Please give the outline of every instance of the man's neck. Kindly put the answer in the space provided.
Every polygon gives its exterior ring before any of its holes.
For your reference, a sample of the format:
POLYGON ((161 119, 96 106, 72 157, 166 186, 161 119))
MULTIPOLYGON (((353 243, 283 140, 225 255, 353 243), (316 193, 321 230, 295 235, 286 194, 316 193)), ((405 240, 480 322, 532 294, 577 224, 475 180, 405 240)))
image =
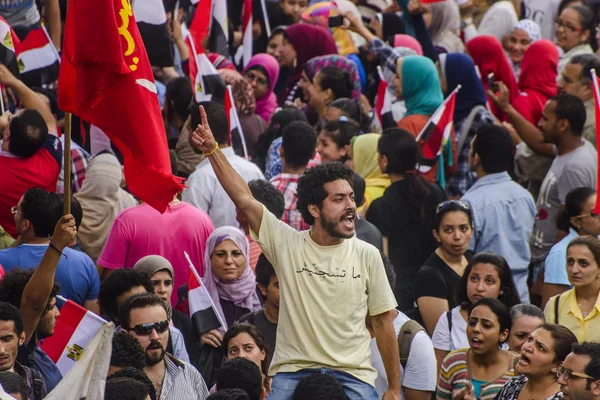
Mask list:
POLYGON ((163 383, 165 378, 166 372, 166 361, 164 360, 152 366, 148 366, 144 367, 144 371, 148 377, 152 382, 157 394, 157 398, 159 398, 163 383))
POLYGON ((566 134, 562 141, 556 145, 558 155, 561 156, 569 153, 575 150, 583 145, 582 138, 579 136, 569 135, 571 134, 566 134))
POLYGON ((342 243, 344 239, 342 238, 333 237, 322 228, 320 226, 320 222, 315 222, 315 223, 309 232, 311 239, 317 244, 321 246, 331 246, 338 245, 342 243))
POLYGON ((300 168, 296 167, 297 168, 288 165, 284 158, 282 168, 282 173, 287 174, 297 175, 301 175, 305 170, 307 166, 299 167, 300 168))
POLYGON ((274 324, 278 324, 278 316, 279 310, 267 303, 264 309, 264 313, 267 320, 272 323, 274 324))
POLYGON ((477 179, 480 179, 488 175, 481 167, 477 167, 475 171, 475 173, 477 177, 477 179))
POLYGON ((34 237, 30 238, 24 238, 23 241, 24 244, 47 244, 51 241, 47 238, 41 237, 34 237))

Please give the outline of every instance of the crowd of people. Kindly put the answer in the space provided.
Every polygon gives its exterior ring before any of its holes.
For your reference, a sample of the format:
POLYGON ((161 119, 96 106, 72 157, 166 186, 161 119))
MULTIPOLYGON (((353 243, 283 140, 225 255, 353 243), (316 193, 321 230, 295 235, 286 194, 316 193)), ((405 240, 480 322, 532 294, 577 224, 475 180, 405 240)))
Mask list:
MULTIPOLYGON (((0 64, 3 110, 0 120, 0 388, 17 400, 41 400, 66 380, 61 368, 43 347, 54 334, 67 300, 115 325, 103 396, 110 400, 267 399, 502 400, 547 399, 600 400, 600 217, 596 190, 598 170, 595 88, 595 71, 600 72, 600 5, 591 0, 334 0, 252 0, 252 59, 243 60, 242 0, 227 0, 227 49, 215 54, 215 24, 201 44, 223 83, 231 86, 239 129, 234 134, 224 105, 216 101, 196 101, 197 89, 189 78, 191 53, 184 42, 199 2, 163 0, 172 64, 152 63, 171 162, 171 173, 186 181, 163 214, 128 191, 120 150, 102 141, 102 133, 74 115, 70 179, 64 179, 64 113, 57 104, 56 85, 28 85, 10 67, 0 64), (431 162, 432 134, 453 94, 453 114, 431 162), (207 310, 192 310, 193 267, 206 294, 207 310), (67 200, 71 214, 62 215, 67 200)), ((0 0, 0 14, 21 39, 41 25, 47 26, 50 44, 60 51, 67 1, 0 0)))

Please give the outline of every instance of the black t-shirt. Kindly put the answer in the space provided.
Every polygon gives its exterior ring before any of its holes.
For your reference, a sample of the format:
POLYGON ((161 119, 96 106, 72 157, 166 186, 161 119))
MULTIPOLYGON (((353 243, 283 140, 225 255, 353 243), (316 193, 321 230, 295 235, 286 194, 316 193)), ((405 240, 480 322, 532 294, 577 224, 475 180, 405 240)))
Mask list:
POLYGON ((373 224, 366 220, 359 218, 357 218, 355 222, 356 236, 359 239, 371 244, 377 248, 381 253, 383 250, 383 245, 382 236, 378 229, 373 224))
POLYGON ((251 313, 245 315, 239 320, 242 322, 248 322, 255 326, 261 333, 265 339, 269 348, 271 358, 272 358, 274 351, 276 343, 276 337, 277 325, 269 321, 266 317, 264 313, 264 309, 251 313))
POLYGON ((445 299, 448 301, 450 310, 457 305, 456 296, 456 292, 461 276, 458 274, 439 257, 434 250, 429 258, 423 265, 418 274, 415 286, 415 300, 421 297, 431 297, 445 299))
POLYGON ((403 180, 391 184, 386 190, 382 197, 373 201, 367 212, 367 220, 375 225, 384 237, 388 237, 388 244, 389 256, 397 274, 396 285, 394 292, 399 305, 399 309, 404 312, 413 308, 414 302, 414 286, 418 271, 437 246, 432 233, 433 229, 433 220, 436 206, 447 198, 445 194, 438 186, 425 182, 430 194, 423 200, 423 216, 415 215, 410 208, 415 206, 410 203, 407 193, 409 181, 403 180))

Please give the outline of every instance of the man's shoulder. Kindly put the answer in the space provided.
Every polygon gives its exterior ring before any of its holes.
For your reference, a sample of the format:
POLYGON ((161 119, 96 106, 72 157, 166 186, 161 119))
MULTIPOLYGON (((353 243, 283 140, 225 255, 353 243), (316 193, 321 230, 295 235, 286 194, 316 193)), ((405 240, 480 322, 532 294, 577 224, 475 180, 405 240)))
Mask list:
POLYGON ((72 262, 79 263, 81 262, 87 265, 91 265, 95 271, 94 263, 90 257, 86 253, 66 247, 63 249, 63 253, 66 255, 65 259, 70 263, 72 262))

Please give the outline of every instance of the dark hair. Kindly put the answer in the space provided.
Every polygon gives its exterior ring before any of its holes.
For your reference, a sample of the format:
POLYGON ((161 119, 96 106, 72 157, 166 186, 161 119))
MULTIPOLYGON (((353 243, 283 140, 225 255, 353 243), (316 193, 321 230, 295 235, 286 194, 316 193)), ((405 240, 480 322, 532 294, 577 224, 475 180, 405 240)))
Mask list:
MULTIPOLYGON (((189 106, 194 96, 190 82, 187 77, 180 77, 169 80, 166 86, 165 100, 168 104, 169 115, 167 117, 171 120, 175 113, 185 121, 190 113, 189 106)), ((192 126, 196 128, 197 124, 192 126)))
POLYGON ((354 172, 353 175, 353 186, 354 190, 355 200, 357 207, 362 205, 364 199, 364 195, 366 188, 366 183, 364 179, 358 173, 354 172))
MULTIPOLYGON (((260 72, 266 77, 267 83, 267 87, 271 88, 271 84, 269 75, 266 69, 262 65, 256 64, 246 70, 244 74, 250 71, 251 71, 255 70, 260 72)), ((273 84, 276 84, 276 82, 273 82, 273 84)))
POLYGON ((317 72, 314 79, 316 80, 317 76, 319 77, 319 85, 323 91, 330 89, 332 92, 334 99, 345 98, 352 97, 352 93, 354 86, 350 74, 342 69, 333 66, 329 66, 321 69, 317 72))
POLYGON ((152 383, 152 382, 142 369, 138 369, 133 367, 125 367, 113 373, 107 377, 107 381, 112 379, 121 378, 130 378, 135 380, 147 386, 149 391, 149 395, 151 400, 156 400, 156 391, 152 383))
POLYGON ((499 322, 500 332, 506 330, 510 331, 512 325, 512 321, 510 315, 509 308, 497 299, 489 298, 481 298, 471 305, 469 312, 469 317, 474 309, 480 306, 484 306, 489 308, 496 316, 499 322))
POLYGON ((427 183, 418 173, 417 169, 417 164, 420 157, 420 151, 419 146, 413 135, 407 131, 399 128, 389 128, 384 130, 378 142, 378 151, 380 155, 387 157, 387 165, 385 173, 404 175, 406 180, 405 196, 409 205, 409 211, 411 218, 414 222, 420 222, 425 216, 425 200, 430 193, 427 183))
POLYGON ((203 102, 197 103, 194 100, 190 110, 190 122, 192 131, 199 125, 201 124, 201 117, 200 115, 199 106, 203 106, 207 116, 207 121, 216 141, 220 145, 228 145, 229 137, 229 120, 224 108, 223 105, 216 102, 203 102))
POLYGON ((445 215, 451 212, 460 211, 467 215, 469 222, 469 224, 472 228, 473 224, 472 213, 470 206, 466 203, 461 201, 455 200, 449 200, 441 203, 437 206, 434 218, 434 229, 439 232, 442 221, 445 215))
POLYGON ((265 358, 261 363, 261 369, 263 374, 267 377, 271 359, 271 353, 269 350, 266 340, 260 331, 253 325, 247 322, 238 322, 231 325, 223 337, 222 346, 223 352, 227 358, 229 340, 230 341, 241 333, 245 333, 252 337, 259 349, 265 352, 265 358))
POLYGON ((325 188, 325 184, 339 180, 346 180, 352 188, 353 182, 353 171, 339 162, 331 162, 318 165, 308 169, 299 177, 297 187, 297 208, 300 212, 305 222, 309 225, 314 225, 316 219, 309 213, 309 205, 316 205, 322 210, 323 201, 327 198, 328 194, 325 188))
POLYGON ((40 150, 49 134, 47 125, 40 113, 36 110, 30 109, 24 109, 21 114, 12 118, 9 125, 10 133, 10 140, 8 146, 9 152, 19 157, 28 158, 32 156, 39 150, 40 150))
POLYGON ((252 160, 263 172, 265 169, 266 156, 271 145, 274 140, 282 136, 283 129, 289 124, 295 121, 302 121, 307 122, 306 115, 301 110, 294 106, 284 106, 274 113, 271 118, 268 128, 258 138, 258 140, 254 147, 252 160))
MULTIPOLYGON (((322 134, 330 138, 336 145, 339 148, 349 145, 354 137, 360 135, 360 127, 356 121, 349 119, 345 120, 335 120, 326 122, 320 132, 322 134)), ((345 158, 338 161, 345 162, 345 158)))
MULTIPOLYGON (((573 5, 568 7, 566 7, 576 11, 579 17, 580 22, 582 31, 589 31, 589 35, 588 39, 585 43, 592 45, 595 41, 595 31, 596 19, 592 11, 589 6, 583 5, 573 5)), ((596 50, 596 48, 593 49, 596 50)))
MULTIPOLYGON (((0 301, 8 303, 19 309, 21 305, 21 301, 24 290, 34 273, 34 269, 25 270, 18 268, 14 268, 5 274, 0 281, 0 301)), ((45 309, 43 316, 50 310, 50 302, 60 293, 60 286, 55 279, 45 309)))
POLYGON ((592 236, 580 236, 573 239, 568 245, 567 250, 574 246, 580 245, 582 246, 586 246, 593 255, 598 268, 600 268, 600 240, 592 236))
POLYGON ((476 264, 492 264, 498 273, 500 281, 500 289, 502 294, 498 295, 498 299, 505 307, 509 308, 521 303, 517 288, 514 283, 512 272, 504 257, 492 252, 486 251, 475 254, 469 262, 459 282, 457 289, 457 302, 465 307, 470 303, 467 293, 467 287, 470 273, 476 264))
POLYGON ((512 306, 510 310, 511 320, 512 318, 513 322, 517 319, 521 317, 526 316, 537 318, 545 322, 545 317, 543 311, 538 307, 534 305, 530 304, 517 304, 512 306))
POLYGON ((21 313, 18 308, 9 303, 5 302, 0 302, 0 321, 10 321, 14 322, 15 331, 19 337, 23 333, 24 329, 24 324, 21 313))
POLYGON ((593 69, 600 72, 600 57, 594 54, 580 54, 573 57, 569 60, 570 65, 571 64, 581 65, 582 69, 579 79, 581 83, 591 85, 593 81, 591 71, 593 69))
POLYGON ((504 172, 510 169, 512 162, 512 158, 514 151, 514 146, 513 141, 509 133, 504 127, 489 123, 481 125, 477 130, 473 142, 473 152, 479 156, 483 170, 488 174, 504 172))
POLYGON ((60 219, 62 214, 60 198, 55 193, 51 193, 41 188, 31 188, 25 192, 21 206, 21 211, 22 219, 26 219, 30 221, 33 227, 33 230, 36 237, 45 238, 52 235, 56 225, 60 219))
POLYGON ((292 397, 293 400, 303 400, 307 399, 316 400, 346 400, 348 399, 340 382, 333 376, 329 374, 316 373, 300 379, 292 397))
POLYGON ((305 168, 310 160, 314 155, 317 141, 317 136, 313 127, 305 121, 294 121, 285 127, 282 132, 282 143, 283 157, 287 165, 293 168, 305 168))
POLYGON ((112 340, 112 350, 110 362, 110 366, 125 368, 126 367, 133 367, 141 371, 145 366, 145 354, 143 349, 137 339, 128 333, 120 330, 119 332, 115 333, 112 340))
POLYGON ((273 185, 269 181, 262 179, 256 179, 248 182, 248 185, 253 197, 267 208, 268 211, 275 215, 278 220, 282 217, 285 210, 285 201, 282 193, 273 185))
POLYGON ((558 213, 556 219, 556 225, 560 230, 567 231, 572 228, 578 232, 578 228, 571 224, 571 218, 576 217, 582 214, 584 205, 587 200, 597 192, 594 189, 586 187, 580 187, 572 190, 565 196, 565 205, 558 213))
POLYGON ((586 112, 584 104, 581 99, 573 95, 562 93, 550 98, 549 101, 554 101, 556 105, 555 113, 557 121, 559 120, 566 119, 569 124, 571 133, 576 136, 581 136, 586 119, 586 112))
POLYGON ((119 307, 119 320, 123 329, 128 329, 132 328, 130 318, 131 310, 135 309, 158 306, 162 307, 167 315, 169 314, 166 305, 162 299, 153 293, 147 292, 142 293, 138 293, 131 296, 124 300, 119 307))
POLYGON ((118 269, 113 272, 101 282, 98 298, 99 303, 102 313, 109 317, 112 321, 118 321, 119 313, 118 305, 116 303, 116 299, 124 293, 130 290, 134 287, 143 286, 147 292, 154 293, 154 287, 150 278, 147 274, 134 269, 126 268, 128 269, 118 269))
POLYGON ((367 112, 363 108, 360 101, 349 98, 338 98, 329 104, 327 108, 335 108, 339 110, 346 117, 358 122, 362 131, 366 132, 370 130, 370 118, 367 112))
POLYGON ((0 374, 0 384, 4 390, 8 394, 19 394, 23 400, 27 400, 28 389, 25 380, 21 376, 16 373, 8 371, 2 371, 0 374))
POLYGON ((396 274, 394 266, 388 256, 387 256, 382 252, 380 252, 380 253, 386 274, 389 283, 392 289, 393 290, 394 290, 396 282, 396 274))
POLYGON ((573 345, 578 343, 577 337, 567 328, 561 325, 560 325, 546 323, 537 328, 539 329, 543 329, 549 332, 553 340, 553 347, 555 354, 554 362, 563 362, 570 352, 573 345))
POLYGON ((241 389, 223 389, 219 390, 208 397, 207 396, 207 400, 250 400, 250 398, 246 392, 241 389))
MULTIPOLYGON (((75 196, 71 196, 70 203, 71 201, 70 212, 73 216, 75 220, 76 228, 79 229, 83 218, 83 211, 81 205, 75 196)), ((59 200, 60 204, 60 210, 64 210, 64 196, 62 195, 56 194, 59 200)))
POLYGON ((146 400, 149 394, 149 390, 146 385, 132 378, 114 378, 106 381, 105 390, 105 400, 146 400))
POLYGON ((240 357, 226 360, 218 370, 216 382, 216 386, 218 390, 225 389, 233 389, 235 388, 244 390, 248 395, 251 400, 260 400, 263 387, 263 380, 261 372, 257 365, 253 362, 245 358, 240 357))
POLYGON ((256 282, 262 286, 266 288, 269 284, 271 277, 276 275, 275 271, 272 265, 268 260, 264 254, 265 253, 261 253, 258 259, 255 272, 256 274, 256 282))
POLYGON ((50 111, 53 115, 57 115, 59 111, 58 104, 57 94, 56 91, 53 91, 42 87, 36 86, 32 87, 31 86, 31 90, 36 93, 41 94, 48 98, 50 111))
POLYGON ((557 11, 557 15, 560 15, 564 9, 568 7, 573 3, 580 1, 581 0, 561 0, 558 7, 557 11))
POLYGON ((582 355, 590 357, 589 363, 585 366, 584 373, 587 375, 594 377, 594 380, 600 379, 600 343, 594 342, 586 342, 579 344, 574 344, 572 347, 571 352, 576 355, 582 355))

